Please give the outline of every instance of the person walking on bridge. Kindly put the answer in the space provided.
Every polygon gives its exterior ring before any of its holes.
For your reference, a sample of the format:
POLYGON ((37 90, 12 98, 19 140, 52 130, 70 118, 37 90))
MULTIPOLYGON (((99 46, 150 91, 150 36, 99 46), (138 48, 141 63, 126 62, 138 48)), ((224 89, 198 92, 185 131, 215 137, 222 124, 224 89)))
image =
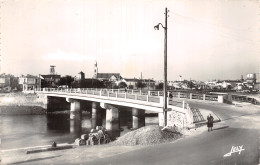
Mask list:
POLYGON ((207 115, 207 121, 208 133, 211 129, 212 132, 213 122, 214 120, 213 115, 212 117, 210 113, 208 117, 207 115))

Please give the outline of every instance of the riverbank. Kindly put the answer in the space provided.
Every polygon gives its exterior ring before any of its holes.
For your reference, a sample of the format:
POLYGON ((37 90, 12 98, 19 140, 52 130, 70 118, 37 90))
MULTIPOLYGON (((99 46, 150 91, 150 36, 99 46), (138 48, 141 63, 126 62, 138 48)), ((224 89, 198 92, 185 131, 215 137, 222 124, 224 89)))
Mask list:
MULTIPOLYGON (((47 147, 51 147, 51 144, 47 146, 39 146, 34 148, 30 147, 31 148, 25 148, 17 150, 13 149, 14 150, 5 150, 4 152, 0 152, 1 159, 3 164, 65 164, 85 164, 90 161, 94 161, 99 159, 112 157, 115 156, 133 151, 137 151, 143 148, 148 148, 166 144, 177 143, 180 141, 191 138, 196 137, 203 133, 207 132, 206 125, 197 129, 187 130, 183 130, 183 135, 175 139, 167 139, 170 141, 159 143, 155 143, 147 145, 148 144, 140 145, 142 144, 137 145, 133 145, 115 144, 112 143, 103 145, 87 146, 75 146, 71 149, 54 151, 49 152, 45 152, 30 154, 26 154, 27 151, 30 150, 42 148, 47 147)), ((70 145, 68 144, 57 144, 57 146, 70 145)), ((217 125, 213 128, 217 129, 218 127, 217 125)), ((138 133, 142 134, 139 130, 138 133)), ((151 135, 154 132, 150 132, 151 135)))
POLYGON ((18 93, 13 93, 1 94, 0 97, 0 115, 38 115, 45 114, 46 112, 46 98, 43 97, 36 94, 25 94, 21 92, 16 92, 18 93))
POLYGON ((5 106, 1 105, 0 108, 0 115, 39 115, 46 114, 46 109, 43 108, 39 106, 32 106, 16 105, 9 105, 5 106))
MULTIPOLYGON (((66 150, 55 151, 30 154, 26 154, 27 150, 32 150, 51 147, 51 142, 50 145, 30 147, 15 149, 9 149, 0 151, 0 156, 3 164, 52 164, 55 162, 54 164, 76 164, 74 163, 80 164, 83 162, 93 161, 98 159, 103 158, 114 156, 128 152, 138 150, 142 148, 156 146, 166 144, 175 143, 182 140, 199 135, 204 132, 208 132, 206 126, 200 127, 196 129, 189 129, 191 130, 184 129, 179 133, 175 132, 169 133, 170 132, 165 133, 161 132, 161 128, 157 125, 151 125, 153 126, 148 126, 135 130, 131 131, 123 136, 119 137, 117 143, 116 141, 112 143, 104 145, 86 146, 81 146, 79 147, 74 145, 75 148, 66 150)), ((62 144, 58 143, 57 146, 70 145, 64 143, 62 144)), ((215 129, 219 127, 214 125, 215 129)))

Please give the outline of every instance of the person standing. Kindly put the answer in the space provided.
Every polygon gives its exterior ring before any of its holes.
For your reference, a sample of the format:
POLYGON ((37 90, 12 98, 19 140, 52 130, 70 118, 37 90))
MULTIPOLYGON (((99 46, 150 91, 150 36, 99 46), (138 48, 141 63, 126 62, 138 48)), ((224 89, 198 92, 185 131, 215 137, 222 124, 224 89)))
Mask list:
POLYGON ((208 132, 211 131, 212 131, 213 123, 214 119, 212 115, 210 113, 208 117, 207 115, 207 122, 208 132))
POLYGON ((169 98, 172 98, 173 96, 171 91, 169 94, 169 98))

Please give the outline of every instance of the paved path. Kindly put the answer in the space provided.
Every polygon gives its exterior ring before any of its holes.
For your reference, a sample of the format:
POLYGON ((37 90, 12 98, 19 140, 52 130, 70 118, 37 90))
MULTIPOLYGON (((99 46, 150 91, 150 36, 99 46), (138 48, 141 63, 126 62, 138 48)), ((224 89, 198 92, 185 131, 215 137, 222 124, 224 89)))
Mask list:
POLYGON ((218 115, 223 121, 214 125, 214 129, 212 132, 208 132, 206 127, 204 126, 195 131, 202 132, 200 135, 187 137, 174 143, 149 146, 115 146, 117 147, 109 146, 81 147, 76 149, 43 153, 24 155, 24 153, 20 153, 20 155, 24 160, 20 159, 14 160, 9 160, 10 164, 12 162, 16 164, 88 164, 105 165, 109 164, 114 165, 122 165, 126 164, 133 165, 155 164, 162 165, 167 164, 171 165, 178 164, 195 165, 199 164, 203 165, 220 164, 226 165, 233 164, 258 164, 259 160, 259 152, 260 110, 251 107, 241 105, 241 106, 218 104, 206 104, 199 102, 192 102, 191 105, 203 109, 208 109, 218 115), (239 153, 233 153, 228 158, 223 156, 231 151, 232 146, 242 146, 244 150, 239 153))
POLYGON ((221 123, 215 124, 213 132, 207 132, 207 128, 204 127, 204 133, 198 136, 187 138, 175 143, 159 145, 151 147, 147 147, 142 149, 108 158, 96 160, 88 163, 91 164, 161 164, 199 164, 203 165, 216 164, 258 164, 259 160, 259 151, 260 111, 254 110, 250 111, 240 106, 236 107, 232 105, 214 104, 206 104, 198 102, 194 102, 190 104, 199 108, 211 110, 221 118, 223 122, 221 123), (240 153, 234 153, 227 157, 223 156, 231 151, 232 146, 241 146, 242 145, 245 150, 240 153))

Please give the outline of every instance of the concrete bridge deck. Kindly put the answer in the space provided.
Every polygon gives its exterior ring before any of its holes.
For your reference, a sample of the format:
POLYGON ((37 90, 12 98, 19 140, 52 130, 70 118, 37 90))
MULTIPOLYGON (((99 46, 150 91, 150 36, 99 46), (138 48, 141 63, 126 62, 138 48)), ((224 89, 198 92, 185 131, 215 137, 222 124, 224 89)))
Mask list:
MULTIPOLYGON (((164 122, 166 122, 168 126, 172 126, 185 127, 189 124, 193 123, 193 115, 191 110, 187 102, 174 100, 171 98, 167 98, 167 109, 165 112, 163 109, 163 96, 153 96, 150 91, 146 94, 141 92, 136 93, 135 91, 128 92, 116 90, 109 91, 111 90, 76 89, 68 89, 64 90, 52 89, 44 88, 46 89, 37 89, 35 92, 39 94, 43 94, 47 96, 48 104, 53 104, 51 100, 56 97, 66 98, 66 101, 71 103, 71 119, 75 118, 76 112, 80 113, 81 105, 80 100, 92 102, 92 117, 96 118, 98 112, 98 108, 106 109, 107 125, 112 124, 114 120, 117 121, 119 117, 119 109, 125 110, 130 108, 132 112, 133 120, 133 125, 140 121, 144 122, 144 117, 145 111, 152 111, 158 113, 159 123, 160 126, 165 126, 164 122)), ((137 128, 145 124, 137 124, 137 128)))
MULTIPOLYGON (((84 100, 111 104, 130 107, 135 108, 146 110, 153 111, 158 113, 163 112, 163 97, 159 95, 160 96, 153 95, 155 94, 149 91, 146 95, 146 93, 138 92, 139 93, 131 91, 133 92, 128 93, 117 90, 112 91, 106 90, 83 89, 61 90, 49 88, 45 88, 47 89, 39 89, 34 92, 41 94, 44 94, 48 96, 59 97, 64 97, 74 99, 84 100), (148 95, 148 93, 150 94, 152 95, 148 95)), ((173 99, 169 98, 167 98, 167 106, 169 109, 173 109, 181 113, 186 113, 184 109, 186 105, 188 104, 183 101, 173 101, 173 99)))

